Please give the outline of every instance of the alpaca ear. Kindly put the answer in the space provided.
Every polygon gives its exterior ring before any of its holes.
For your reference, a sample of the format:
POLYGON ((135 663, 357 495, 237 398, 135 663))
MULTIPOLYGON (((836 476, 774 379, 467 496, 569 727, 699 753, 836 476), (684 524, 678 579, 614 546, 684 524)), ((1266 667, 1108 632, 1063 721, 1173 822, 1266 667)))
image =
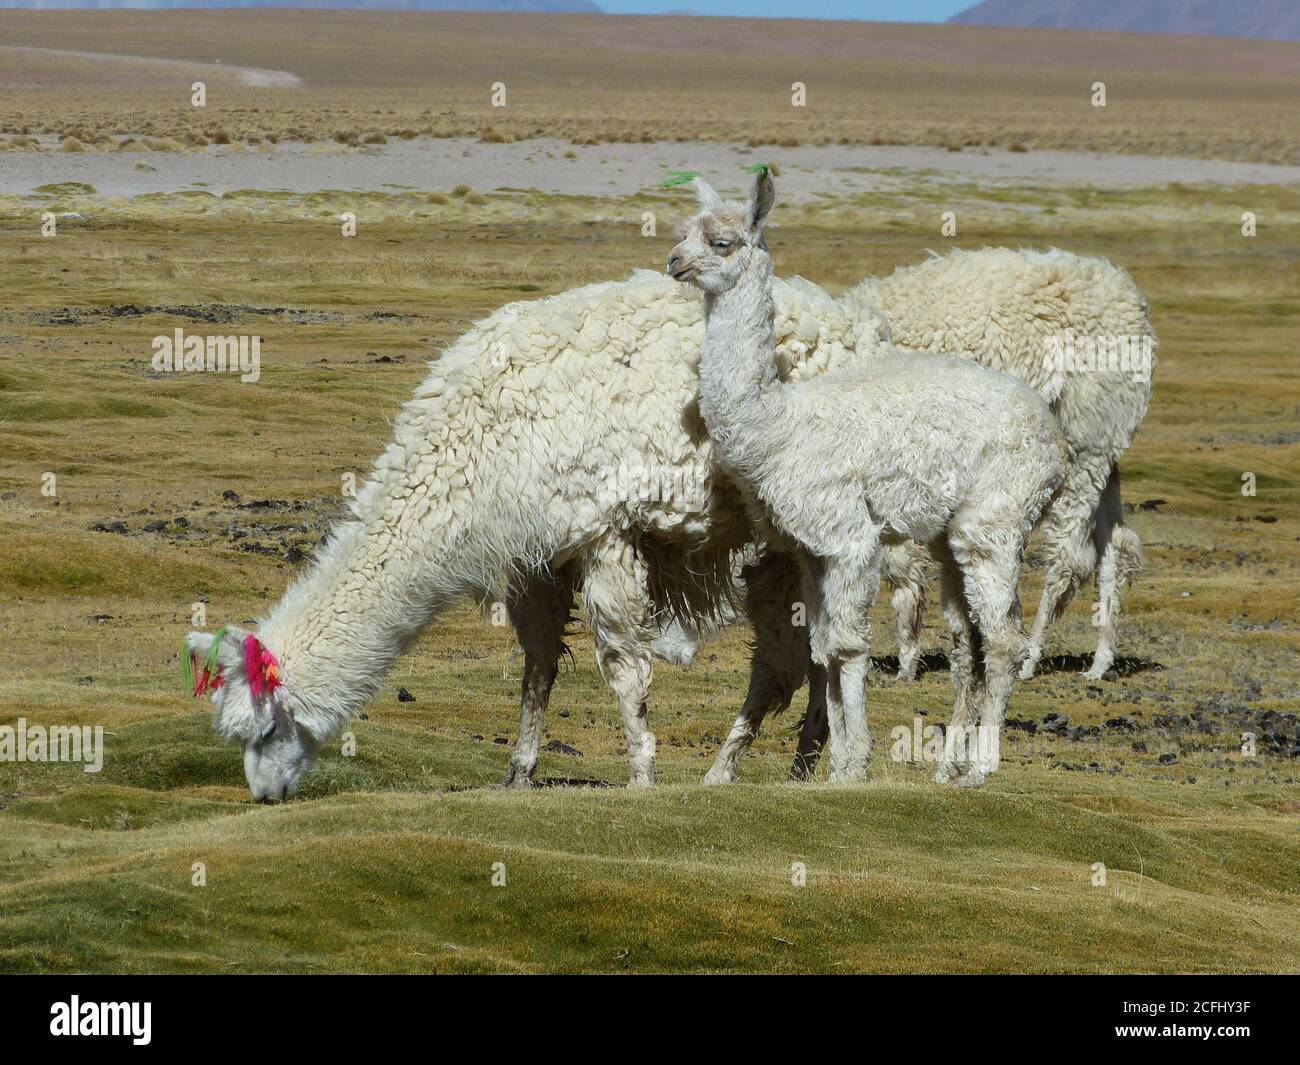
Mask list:
POLYGON ((721 207, 723 203, 721 196, 701 177, 697 175, 692 179, 692 184, 695 189, 701 208, 705 211, 713 211, 721 207))
POLYGON ((749 224, 751 229, 756 231, 762 228, 775 203, 775 188, 769 167, 765 164, 760 164, 752 169, 755 175, 753 187, 749 202, 749 224))
POLYGON ((192 631, 184 638, 184 648, 202 661, 207 656, 214 639, 214 635, 210 633, 192 631))
POLYGON ((216 682, 227 683, 236 679, 245 679, 244 658, 242 647, 245 631, 234 626, 225 626, 216 634, 192 631, 184 639, 182 668, 196 696, 212 690, 216 682))

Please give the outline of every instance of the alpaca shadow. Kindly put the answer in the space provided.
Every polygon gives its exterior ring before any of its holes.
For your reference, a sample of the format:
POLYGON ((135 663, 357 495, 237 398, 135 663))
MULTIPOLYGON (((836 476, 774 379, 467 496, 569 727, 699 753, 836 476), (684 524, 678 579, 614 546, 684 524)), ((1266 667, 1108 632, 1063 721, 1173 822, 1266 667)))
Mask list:
MULTIPOLYGON (((931 672, 946 672, 950 669, 949 657, 943 653, 928 653, 921 656, 918 662, 917 676, 919 677, 931 672)), ((896 675, 899 668, 899 658, 896 654, 872 659, 872 666, 873 670, 891 675, 896 675)))
MULTIPOLYGON (((1083 673, 1092 666, 1092 655, 1062 654, 1043 657, 1037 665, 1036 675, 1042 675, 1058 673, 1083 673)), ((1108 672, 1113 672, 1119 677, 1127 677, 1144 672, 1164 670, 1164 665, 1156 661, 1134 657, 1119 656, 1115 659, 1108 672)))
POLYGON ((556 777, 534 778, 534 786, 540 788, 566 787, 583 788, 614 788, 619 786, 609 781, 596 779, 556 777))
MULTIPOLYGON (((1080 674, 1091 668, 1092 655, 1062 654, 1045 657, 1039 661, 1035 675, 1062 673, 1080 674)), ((1119 677, 1127 677, 1144 672, 1164 670, 1163 664, 1143 658, 1119 656, 1110 668, 1119 677)), ((918 678, 930 672, 946 672, 950 670, 949 656, 942 653, 928 653, 920 657, 917 673, 918 678)), ((888 675, 895 675, 899 667, 899 658, 895 655, 872 658, 873 669, 888 675)))

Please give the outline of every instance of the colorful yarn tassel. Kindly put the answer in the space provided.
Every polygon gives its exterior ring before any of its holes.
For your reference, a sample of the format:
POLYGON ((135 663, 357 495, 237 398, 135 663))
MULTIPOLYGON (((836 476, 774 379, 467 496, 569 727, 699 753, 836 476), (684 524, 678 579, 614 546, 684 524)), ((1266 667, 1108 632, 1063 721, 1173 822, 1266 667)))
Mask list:
POLYGON ((671 173, 661 184, 661 188, 669 188, 689 183, 698 177, 697 172, 691 171, 681 171, 671 173))
POLYGON ((254 697, 258 698, 263 694, 272 694, 282 683, 279 672, 279 663, 273 653, 264 647, 254 635, 250 634, 244 640, 245 667, 250 689, 254 697))
MULTIPOLYGON (((201 662, 196 653, 187 646, 182 646, 181 659, 182 675, 186 685, 196 697, 221 688, 224 680, 220 672, 218 661, 220 645, 228 630, 224 627, 215 634, 209 651, 201 662)), ((253 634, 245 636, 243 644, 245 670, 251 693, 256 698, 274 693, 282 684, 278 660, 253 634)))

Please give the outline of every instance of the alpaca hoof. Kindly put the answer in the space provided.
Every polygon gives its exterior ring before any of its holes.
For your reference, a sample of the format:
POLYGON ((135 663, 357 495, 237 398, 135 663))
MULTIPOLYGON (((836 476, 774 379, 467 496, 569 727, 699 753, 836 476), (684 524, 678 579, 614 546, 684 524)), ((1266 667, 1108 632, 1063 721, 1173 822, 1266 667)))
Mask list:
POLYGON ((729 784, 735 781, 735 771, 719 767, 715 765, 706 774, 702 782, 704 786, 716 786, 729 784))
POLYGON ((810 781, 813 777, 816 763, 810 763, 801 757, 797 757, 789 772, 788 781, 796 783, 804 783, 810 781))
POLYGON ((1101 680, 1105 678, 1105 674, 1111 670, 1113 663, 1113 657, 1104 657, 1096 657, 1091 667, 1081 674, 1088 680, 1101 680))
POLYGON ((635 775, 630 778, 627 786, 629 790, 647 790, 654 788, 654 779, 641 775, 635 775))
POLYGON ((895 679, 904 682, 912 682, 916 680, 918 671, 916 663, 904 666, 900 666, 895 679))
POLYGON ((499 786, 505 788, 526 789, 535 786, 532 778, 533 770, 511 764, 499 786))
POLYGON ((962 789, 972 789, 982 787, 986 780, 986 774, 981 770, 973 769, 957 779, 956 783, 956 787, 962 789))
POLYGON ((829 778, 829 783, 843 785, 856 785, 865 784, 868 780, 868 771, 866 767, 856 767, 832 772, 829 778))
POLYGON ((1028 680, 1034 677, 1039 660, 1038 656, 1034 655, 1026 659, 1020 668, 1019 675, 1019 680, 1028 680))
POLYGON ((933 778, 936 784, 948 785, 955 773, 955 767, 950 763, 942 763, 936 771, 933 778))

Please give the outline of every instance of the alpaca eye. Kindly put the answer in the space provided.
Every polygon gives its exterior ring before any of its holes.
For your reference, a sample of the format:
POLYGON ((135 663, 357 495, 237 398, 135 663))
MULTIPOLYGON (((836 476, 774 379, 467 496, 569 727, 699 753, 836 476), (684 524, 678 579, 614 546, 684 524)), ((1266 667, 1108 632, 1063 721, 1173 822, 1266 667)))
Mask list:
POLYGON ((713 248, 720 251, 725 250, 730 247, 733 242, 729 240, 717 240, 711 243, 713 248))

